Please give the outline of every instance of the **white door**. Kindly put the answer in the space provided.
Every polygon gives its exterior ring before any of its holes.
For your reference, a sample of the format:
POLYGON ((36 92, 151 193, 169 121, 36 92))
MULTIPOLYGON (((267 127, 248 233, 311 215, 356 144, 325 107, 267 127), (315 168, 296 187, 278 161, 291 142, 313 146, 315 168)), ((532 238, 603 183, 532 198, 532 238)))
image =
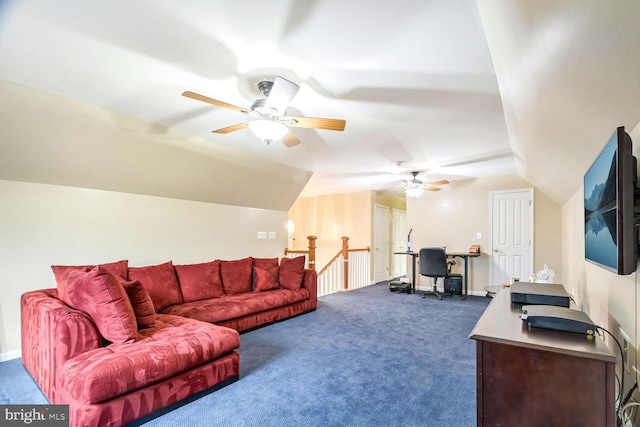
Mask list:
POLYGON ((510 277, 517 277, 524 281, 528 280, 533 268, 533 190, 529 189, 491 192, 491 228, 492 246, 491 281, 490 286, 509 282, 510 277))
MULTIPOLYGON (((406 227, 406 211, 393 208, 392 211, 392 252, 405 252, 407 249, 407 235, 408 233, 406 227)), ((392 272, 391 276, 395 278, 406 275, 407 268, 406 255, 393 255, 392 260, 392 272)))
POLYGON ((374 218, 374 281, 377 283, 389 279, 389 208, 385 206, 375 205, 374 218))

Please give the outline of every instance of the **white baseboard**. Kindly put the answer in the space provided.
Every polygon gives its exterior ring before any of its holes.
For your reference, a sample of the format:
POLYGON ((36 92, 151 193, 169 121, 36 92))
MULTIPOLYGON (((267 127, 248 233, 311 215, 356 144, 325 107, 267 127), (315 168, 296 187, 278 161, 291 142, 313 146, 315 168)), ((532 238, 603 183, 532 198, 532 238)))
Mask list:
MULTIPOLYGON (((477 291, 472 290, 468 291, 468 296, 486 296, 486 291, 477 291)), ((427 291, 432 290, 432 287, 423 287, 419 286, 416 288, 416 292, 423 291, 427 291)), ((439 292, 443 292, 443 288, 438 288, 439 292)))
POLYGON ((0 353, 0 362, 6 361, 19 358, 21 357, 21 350, 16 350, 12 351, 3 353, 0 353))

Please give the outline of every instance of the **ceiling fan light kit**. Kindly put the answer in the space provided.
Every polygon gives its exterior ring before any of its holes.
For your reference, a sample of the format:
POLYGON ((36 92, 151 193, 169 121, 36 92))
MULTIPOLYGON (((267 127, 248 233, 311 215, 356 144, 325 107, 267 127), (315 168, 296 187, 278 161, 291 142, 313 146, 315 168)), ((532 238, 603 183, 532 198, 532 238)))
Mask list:
POLYGON ((281 139, 289 132, 288 128, 284 124, 270 120, 260 119, 249 122, 248 127, 254 134, 256 136, 261 139, 269 145, 270 143, 281 139))
POLYGON ((423 194, 424 190, 422 187, 418 186, 409 186, 411 187, 407 188, 406 193, 407 196, 412 198, 416 198, 423 194))

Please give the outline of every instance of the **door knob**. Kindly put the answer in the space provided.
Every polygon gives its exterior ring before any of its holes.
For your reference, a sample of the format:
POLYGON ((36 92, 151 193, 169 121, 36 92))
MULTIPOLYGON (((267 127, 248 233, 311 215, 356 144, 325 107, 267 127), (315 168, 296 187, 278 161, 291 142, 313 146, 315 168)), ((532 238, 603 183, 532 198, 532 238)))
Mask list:
POLYGON ((495 248, 494 251, 494 252, 498 252, 496 253, 501 252, 499 248, 495 248))

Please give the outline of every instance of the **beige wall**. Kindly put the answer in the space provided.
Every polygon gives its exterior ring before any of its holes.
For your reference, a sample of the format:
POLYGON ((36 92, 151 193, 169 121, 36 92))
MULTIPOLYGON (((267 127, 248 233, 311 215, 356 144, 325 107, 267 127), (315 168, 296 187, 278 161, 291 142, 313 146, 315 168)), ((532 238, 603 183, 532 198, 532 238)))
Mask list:
MULTIPOLYGON (((569 292, 573 294, 578 308, 586 312, 595 323, 602 325, 620 340, 619 329, 621 326, 634 343, 637 343, 638 331, 638 322, 636 310, 639 301, 637 291, 637 274, 632 274, 625 276, 619 275, 586 261, 584 257, 584 203, 583 188, 580 188, 570 200, 562 208, 563 224, 563 260, 565 280, 565 286, 569 292)), ((637 366, 635 351, 630 351, 630 364, 637 366)), ((610 342, 610 346, 615 353, 619 353, 614 344, 610 342)), ((627 385, 632 384, 630 380, 627 385)))
POLYGON ((349 237, 349 248, 363 248, 371 245, 371 216, 372 196, 370 191, 359 192, 304 198, 299 198, 293 205, 289 211, 289 219, 294 221, 295 226, 293 250, 306 250, 308 246, 307 236, 317 236, 316 247, 316 267, 319 272, 341 249, 343 236, 349 237))
POLYGON ((391 209, 396 209, 404 211, 406 210, 406 198, 403 196, 402 198, 394 197, 388 195, 383 192, 377 191, 373 193, 373 203, 389 207, 391 209))
POLYGON ((0 179, 14 181, 41 183, 96 189, 229 205, 285 211, 289 209, 311 176, 311 172, 295 168, 258 156, 252 151, 243 151, 223 141, 209 141, 134 117, 54 94, 0 80, 0 179))
POLYGON ((214 259, 235 259, 248 256, 265 257, 281 257, 287 241, 287 212, 216 204, 88 189, 0 180, 0 360, 19 356, 20 342, 20 295, 26 291, 56 286, 50 266, 54 264, 92 264, 128 259, 131 266, 152 265, 172 260, 177 264, 202 262, 214 259), (257 239, 257 231, 275 231, 276 239, 257 239))
MULTIPOLYGON (((491 255, 490 192, 503 190, 531 188, 531 184, 514 175, 453 181, 439 192, 426 192, 420 197, 407 200, 407 219, 408 227, 413 229, 411 245, 415 248, 431 245, 446 245, 449 251, 467 251, 472 244, 481 245, 482 256, 470 260, 469 287, 470 292, 484 293, 483 288, 489 284, 491 255), (477 233, 481 233, 481 239, 477 239, 477 233)), ((562 208, 541 192, 534 188, 534 260, 533 271, 538 272, 546 262, 554 270, 558 281, 563 280, 562 251, 562 208)), ((418 286, 426 288, 430 284, 418 281, 418 286)), ((462 273, 462 262, 456 268, 456 272, 462 273)))

